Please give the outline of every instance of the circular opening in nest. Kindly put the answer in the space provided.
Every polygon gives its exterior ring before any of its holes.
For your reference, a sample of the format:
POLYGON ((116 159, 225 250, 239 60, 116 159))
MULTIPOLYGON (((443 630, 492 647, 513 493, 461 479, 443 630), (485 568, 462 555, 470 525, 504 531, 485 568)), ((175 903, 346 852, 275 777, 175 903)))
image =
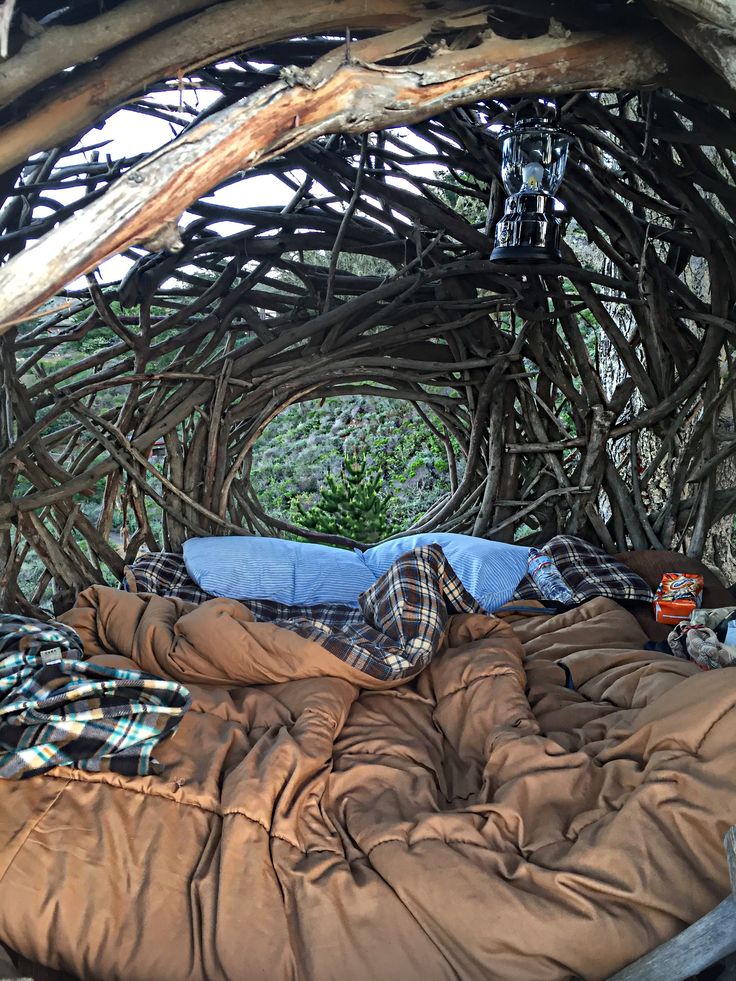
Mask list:
MULTIPOLYGON (((266 512, 294 524, 367 542, 411 527, 439 498, 451 490, 451 463, 443 439, 433 431, 411 402, 366 395, 347 395, 307 401, 286 408, 266 428, 254 447, 251 475, 252 486, 266 512), (344 490, 346 465, 362 492, 351 495, 344 490), (318 526, 333 505, 337 507, 333 530, 318 526), (343 503, 343 495, 352 498, 343 503)), ((458 469, 462 473, 462 458, 458 444, 451 440, 458 469)))

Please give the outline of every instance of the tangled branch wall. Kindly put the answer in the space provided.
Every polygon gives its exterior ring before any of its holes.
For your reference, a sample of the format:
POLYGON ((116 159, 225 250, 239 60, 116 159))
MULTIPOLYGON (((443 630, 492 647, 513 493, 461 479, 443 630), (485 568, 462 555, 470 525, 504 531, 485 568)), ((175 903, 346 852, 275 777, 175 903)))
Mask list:
MULTIPOLYGON (((683 547, 700 556, 736 508, 736 489, 728 480, 736 376, 731 368, 736 292, 736 124, 727 110, 659 90, 645 93, 578 94, 562 100, 565 124, 576 135, 561 196, 571 216, 562 266, 519 267, 490 264, 486 204, 492 224, 503 205, 495 124, 509 119, 507 107, 493 101, 460 108, 406 130, 321 138, 230 182, 227 198, 207 195, 185 214, 180 253, 128 249, 132 264, 120 283, 102 286, 93 278, 56 296, 34 320, 20 324, 1 338, 3 399, 0 403, 0 607, 36 611, 58 593, 117 578, 141 548, 177 550, 188 536, 204 534, 305 534, 264 509, 249 479, 254 443, 283 408, 301 401, 361 392, 415 403, 447 450, 451 487, 413 527, 538 542, 562 530, 598 541, 610 549, 683 547), (275 174, 290 191, 286 206, 240 207, 234 189, 266 173, 275 174), (120 543, 111 534, 123 511, 127 530, 120 543)), ((57 222, 71 187, 89 201, 136 161, 106 158, 102 148, 83 155, 48 150, 25 165, 2 210, 1 247, 10 254, 57 222)), ((262 81, 269 60, 264 51, 200 72, 195 86, 232 100, 262 81)), ((182 127, 188 113, 175 96, 138 102, 132 108, 182 127)), ((318 38, 299 48, 305 63, 326 47, 318 38)))

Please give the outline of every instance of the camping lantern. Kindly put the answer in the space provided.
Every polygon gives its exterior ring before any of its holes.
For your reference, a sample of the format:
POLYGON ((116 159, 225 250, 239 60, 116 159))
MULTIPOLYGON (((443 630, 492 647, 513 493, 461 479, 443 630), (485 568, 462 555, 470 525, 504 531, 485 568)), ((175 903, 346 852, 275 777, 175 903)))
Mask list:
POLYGON ((572 136, 550 121, 536 117, 517 120, 514 125, 501 131, 502 163, 501 174, 503 183, 508 195, 503 216, 496 225, 494 247, 491 260, 510 262, 549 261, 561 261, 560 242, 562 222, 557 213, 565 211, 554 196, 562 181, 572 136))

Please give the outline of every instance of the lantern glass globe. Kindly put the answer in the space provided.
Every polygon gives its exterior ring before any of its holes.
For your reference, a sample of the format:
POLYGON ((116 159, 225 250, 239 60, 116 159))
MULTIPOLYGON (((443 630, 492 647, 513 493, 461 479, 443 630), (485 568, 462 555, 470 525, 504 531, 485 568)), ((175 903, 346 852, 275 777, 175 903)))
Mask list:
POLYGON ((543 120, 534 119, 521 122, 502 132, 502 161, 501 174, 505 189, 509 195, 528 193, 543 194, 553 197, 561 185, 567 160, 570 135, 543 120))

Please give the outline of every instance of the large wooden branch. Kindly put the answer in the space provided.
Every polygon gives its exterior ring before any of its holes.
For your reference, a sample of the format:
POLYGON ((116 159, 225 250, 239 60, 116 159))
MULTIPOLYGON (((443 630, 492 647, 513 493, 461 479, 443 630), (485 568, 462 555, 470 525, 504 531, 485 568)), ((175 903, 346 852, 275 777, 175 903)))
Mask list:
POLYGON ((732 30, 736 22, 736 0, 661 0, 662 5, 691 15, 701 21, 732 30))
MULTIPOLYGON (((134 243, 150 241, 194 201, 231 175, 324 134, 339 132, 359 133, 412 123, 468 102, 535 91, 560 92, 633 88, 662 81, 674 66, 654 39, 587 35, 513 40, 491 36, 468 50, 439 49, 431 58, 409 67, 386 67, 361 60, 362 47, 355 44, 350 61, 336 66, 333 54, 316 63, 309 71, 285 73, 285 78, 260 90, 248 99, 217 114, 143 161, 109 188, 98 200, 87 206, 11 260, 0 275, 0 334, 25 317, 72 279, 134 243)), ((386 56, 391 35, 367 41, 364 50, 386 56)), ((409 40, 405 32, 396 32, 402 51, 409 40)))
POLYGON ((736 0, 647 0, 648 7, 673 33, 692 48, 732 89, 736 90, 736 0))
POLYGON ((38 35, 29 39, 17 54, 0 64, 0 106, 5 106, 35 86, 67 68, 83 64, 112 48, 148 31, 162 23, 193 12, 209 5, 212 0, 168 0, 164 3, 153 4, 148 0, 130 0, 120 6, 88 21, 73 25, 55 25, 44 30, 38 35))
POLYGON ((736 90, 736 4, 727 0, 717 3, 711 0, 652 0, 649 6, 669 29, 703 58, 732 89, 736 90), (726 10, 730 7, 730 19, 726 10))
MULTIPOLYGON (((24 161, 37 151, 59 145, 83 132, 130 97, 163 78, 175 77, 249 47, 322 31, 344 33, 346 26, 384 29, 419 20, 427 13, 425 0, 374 0, 368 5, 362 0, 313 0, 308 4, 297 4, 290 0, 228 0, 166 28, 128 47, 61 86, 50 100, 37 106, 25 117, 0 129, 0 174, 24 161)), ((169 3, 148 5, 168 11, 169 3)), ((89 54, 82 45, 82 55, 89 54)))

